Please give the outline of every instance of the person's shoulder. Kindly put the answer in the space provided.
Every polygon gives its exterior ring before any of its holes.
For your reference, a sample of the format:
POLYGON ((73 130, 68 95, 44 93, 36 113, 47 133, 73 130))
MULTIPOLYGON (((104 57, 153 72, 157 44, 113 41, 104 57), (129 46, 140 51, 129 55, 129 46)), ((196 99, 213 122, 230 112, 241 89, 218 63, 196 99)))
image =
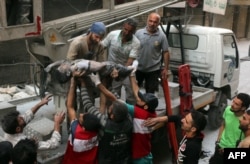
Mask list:
POLYGON ((138 29, 136 32, 136 34, 139 33, 146 31, 146 28, 140 28, 142 29, 138 29))

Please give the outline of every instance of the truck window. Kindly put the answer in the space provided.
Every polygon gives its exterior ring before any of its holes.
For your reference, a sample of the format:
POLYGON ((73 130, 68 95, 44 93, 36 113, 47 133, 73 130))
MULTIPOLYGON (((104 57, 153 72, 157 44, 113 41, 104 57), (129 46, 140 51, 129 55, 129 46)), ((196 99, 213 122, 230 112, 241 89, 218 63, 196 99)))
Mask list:
POLYGON ((20 1, 14 0, 6 0, 6 15, 7 25, 10 26, 16 25, 25 24, 33 23, 33 10, 32 8, 33 4, 32 0, 18 0, 20 1))
POLYGON ((224 35, 223 38, 223 46, 224 60, 230 60, 230 61, 235 67, 236 68, 238 67, 237 56, 237 50, 235 45, 236 45, 234 38, 232 35, 224 35))
MULTIPOLYGON (((198 45, 199 37, 195 35, 190 35, 184 34, 182 35, 183 41, 183 48, 186 49, 194 50, 197 49, 198 45)), ((179 33, 170 33, 168 39, 169 45, 170 47, 179 48, 181 47, 180 38, 179 33)))

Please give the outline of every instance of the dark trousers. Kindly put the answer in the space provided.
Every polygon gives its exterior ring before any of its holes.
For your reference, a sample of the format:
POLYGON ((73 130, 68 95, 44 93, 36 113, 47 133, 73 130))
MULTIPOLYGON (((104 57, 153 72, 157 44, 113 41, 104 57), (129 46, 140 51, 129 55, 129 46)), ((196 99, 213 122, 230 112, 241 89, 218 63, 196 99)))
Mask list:
POLYGON ((139 86, 141 87, 145 79, 145 84, 144 88, 145 86, 146 93, 155 93, 153 92, 158 91, 159 84, 159 80, 158 79, 160 76, 160 70, 155 71, 151 72, 144 72, 137 70, 136 73, 136 78, 138 83, 138 87, 139 86))
POLYGON ((209 163, 210 164, 223 164, 224 162, 223 156, 224 152, 224 149, 219 147, 218 144, 215 148, 215 150, 214 155, 210 158, 209 163))

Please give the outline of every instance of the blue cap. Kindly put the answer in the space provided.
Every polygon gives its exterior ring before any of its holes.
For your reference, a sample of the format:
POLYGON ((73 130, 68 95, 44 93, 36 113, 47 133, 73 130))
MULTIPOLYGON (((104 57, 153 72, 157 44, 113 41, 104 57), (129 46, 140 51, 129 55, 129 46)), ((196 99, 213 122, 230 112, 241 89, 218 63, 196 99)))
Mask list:
POLYGON ((103 37, 104 36, 106 32, 106 28, 103 22, 96 22, 92 24, 90 28, 90 32, 92 32, 98 35, 103 37))

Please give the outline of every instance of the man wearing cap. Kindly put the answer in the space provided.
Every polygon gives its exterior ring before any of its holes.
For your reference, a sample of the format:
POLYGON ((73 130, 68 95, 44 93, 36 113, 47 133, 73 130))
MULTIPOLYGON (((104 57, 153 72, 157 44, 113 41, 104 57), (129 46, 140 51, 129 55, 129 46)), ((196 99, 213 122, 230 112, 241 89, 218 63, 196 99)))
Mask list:
MULTIPOLYGON (((103 22, 94 22, 91 26, 87 34, 76 37, 71 43, 67 54, 67 59, 71 60, 81 59, 94 60, 100 62, 106 61, 105 60, 105 56, 104 49, 101 43, 100 42, 103 38, 104 37, 106 32, 106 28, 103 22)), ((98 91, 89 78, 85 78, 88 91, 90 97, 92 102, 94 103, 95 102, 95 98, 98 97, 98 91)), ((105 105, 105 98, 101 93, 100 97, 101 97, 100 105, 101 109, 100 110, 104 112, 105 105)))
MULTIPOLYGON (((151 132, 152 132, 151 128, 145 126, 144 127, 142 123, 149 118, 153 118, 157 116, 156 115, 155 109, 157 108, 158 104, 158 99, 154 94, 150 93, 146 93, 142 94, 139 90, 135 76, 135 73, 136 69, 134 69, 130 76, 130 80, 136 101, 136 105, 132 105, 128 104, 127 105, 128 110, 133 119, 133 126, 132 147, 132 153, 133 163, 136 164, 142 164, 149 163, 149 164, 153 163, 153 157, 151 153, 151 139, 152 137, 151 132)), ((136 60, 132 65, 135 65, 136 60)))
POLYGON ((67 59, 73 60, 80 59, 84 59, 93 60, 101 62, 105 60, 104 55, 104 51, 103 47, 100 43, 100 42, 103 38, 106 32, 106 28, 104 24, 101 22, 94 22, 91 26, 89 31, 88 31, 87 35, 82 35, 77 37, 71 42, 67 55, 67 59))
MULTIPOLYGON (((114 62, 114 63, 123 65, 124 66, 128 66, 132 64, 132 63, 137 57, 140 45, 140 41, 136 38, 134 34, 137 27, 137 22, 134 18, 129 18, 124 21, 122 28, 122 30, 115 30, 110 32, 104 39, 101 43, 102 43, 104 47, 108 49, 108 61, 114 62)), ((112 89, 116 92, 117 92, 120 97, 121 95, 121 89, 123 85, 125 87, 126 95, 126 102, 131 104, 135 104, 136 103, 128 76, 123 80, 113 80, 112 83, 112 89)))

